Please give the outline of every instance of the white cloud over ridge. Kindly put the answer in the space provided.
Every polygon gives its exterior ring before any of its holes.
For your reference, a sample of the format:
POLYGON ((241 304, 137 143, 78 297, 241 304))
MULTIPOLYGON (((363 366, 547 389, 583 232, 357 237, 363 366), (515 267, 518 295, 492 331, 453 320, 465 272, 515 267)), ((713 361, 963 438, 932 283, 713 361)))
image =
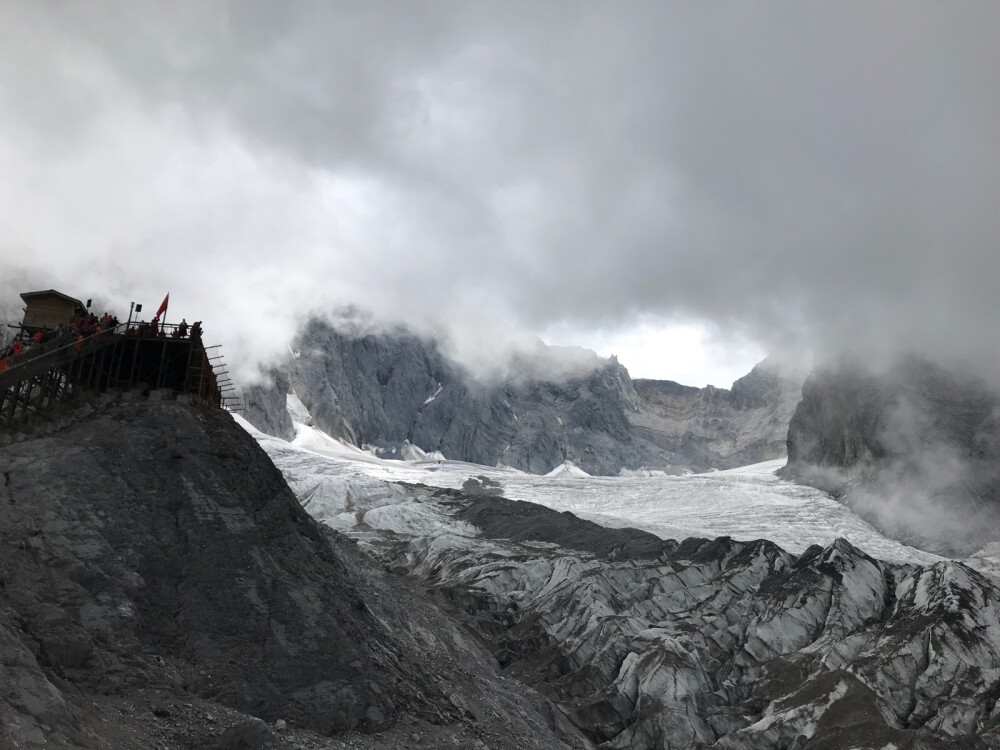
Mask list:
POLYGON ((873 351, 906 348, 998 365, 1000 218, 993 205, 1000 186, 998 12, 983 4, 739 5, 527 3, 485 4, 134 2, 92 5, 12 0, 0 6, 0 255, 4 269, 24 269, 34 284, 105 299, 121 313, 132 299, 155 305, 168 289, 175 314, 200 319, 240 363, 279 352, 303 315, 352 304, 471 345, 552 331, 623 331, 652 324, 699 325, 764 350, 807 343, 823 350, 848 345, 873 351))

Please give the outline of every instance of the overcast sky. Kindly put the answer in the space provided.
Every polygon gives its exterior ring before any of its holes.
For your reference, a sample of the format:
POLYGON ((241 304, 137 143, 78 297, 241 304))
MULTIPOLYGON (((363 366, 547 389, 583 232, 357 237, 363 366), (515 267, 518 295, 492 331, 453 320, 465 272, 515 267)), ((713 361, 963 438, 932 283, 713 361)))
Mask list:
POLYGON ((132 299, 152 309, 171 291, 169 318, 204 319, 207 333, 241 361, 282 351, 300 316, 350 304, 442 334, 470 361, 487 356, 523 334, 615 352, 634 374, 724 386, 775 347, 911 349, 1000 363, 1000 145, 1000 3, 356 2, 58 2, 3 0, 0 4, 0 257, 6 279, 22 271, 32 286, 105 300, 123 314, 132 299))

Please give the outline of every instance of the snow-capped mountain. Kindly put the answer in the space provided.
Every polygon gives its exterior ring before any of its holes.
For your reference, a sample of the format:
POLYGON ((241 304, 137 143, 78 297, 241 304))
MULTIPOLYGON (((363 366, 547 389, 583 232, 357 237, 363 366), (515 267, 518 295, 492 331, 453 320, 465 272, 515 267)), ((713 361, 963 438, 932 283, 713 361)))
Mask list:
MULTIPOLYGON (((679 476, 586 477, 566 466, 548 477, 448 460, 387 461, 299 421, 292 442, 266 435, 246 425, 279 467, 303 506, 316 518, 351 537, 392 570, 428 585, 439 601, 487 644, 506 672, 545 695, 556 706, 549 722, 557 730, 582 732, 593 744, 609 748, 1000 748, 994 685, 1000 677, 1000 587, 990 573, 1000 563, 987 548, 965 563, 941 558, 889 539, 825 493, 777 478, 778 461, 727 471, 679 476)), ((302 414, 293 397, 290 412, 302 414)))
POLYGON ((251 423, 271 434, 290 439, 293 430, 285 405, 285 393, 294 391, 315 423, 327 433, 358 446, 371 446, 387 457, 401 457, 404 442, 428 452, 488 466, 508 466, 541 475, 568 461, 589 475, 614 475, 624 471, 684 471, 728 468, 784 456, 788 421, 800 397, 801 379, 765 361, 729 389, 687 387, 668 381, 633 380, 615 359, 604 360, 589 352, 539 345, 534 351, 519 355, 502 374, 477 378, 443 354, 436 343, 403 330, 388 332, 343 331, 319 319, 310 320, 293 346, 296 354, 276 372, 272 387, 246 389, 246 414, 251 423))

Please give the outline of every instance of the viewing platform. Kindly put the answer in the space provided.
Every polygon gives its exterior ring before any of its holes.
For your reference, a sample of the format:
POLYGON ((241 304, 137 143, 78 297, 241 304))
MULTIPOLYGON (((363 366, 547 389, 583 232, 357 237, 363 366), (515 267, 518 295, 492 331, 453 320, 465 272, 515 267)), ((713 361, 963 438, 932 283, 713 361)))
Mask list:
POLYGON ((103 330, 90 319, 87 326, 69 328, 65 317, 80 320, 80 302, 52 290, 21 295, 28 304, 18 341, 0 356, 0 443, 12 442, 81 403, 102 398, 135 398, 147 396, 183 398, 206 408, 236 408, 232 385, 224 368, 218 346, 204 346, 200 324, 119 323, 103 330), (66 300, 63 312, 50 310, 53 302, 61 303, 66 300), (40 311, 33 301, 43 300, 49 307, 40 311))

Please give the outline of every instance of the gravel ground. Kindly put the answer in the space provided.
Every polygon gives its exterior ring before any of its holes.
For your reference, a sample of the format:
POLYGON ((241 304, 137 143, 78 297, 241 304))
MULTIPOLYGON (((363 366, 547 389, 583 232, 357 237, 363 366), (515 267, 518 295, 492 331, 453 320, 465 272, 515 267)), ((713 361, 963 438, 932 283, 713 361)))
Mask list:
POLYGON ((326 737, 280 720, 272 724, 217 704, 190 696, 174 697, 151 691, 144 691, 129 697, 101 697, 85 705, 91 710, 86 720, 98 742, 94 747, 122 750, 364 750, 414 749, 521 750, 526 747, 523 738, 517 739, 504 732, 503 722, 463 722, 447 725, 435 725, 411 716, 402 716, 397 725, 385 731, 369 734, 350 732, 334 737, 326 737))

